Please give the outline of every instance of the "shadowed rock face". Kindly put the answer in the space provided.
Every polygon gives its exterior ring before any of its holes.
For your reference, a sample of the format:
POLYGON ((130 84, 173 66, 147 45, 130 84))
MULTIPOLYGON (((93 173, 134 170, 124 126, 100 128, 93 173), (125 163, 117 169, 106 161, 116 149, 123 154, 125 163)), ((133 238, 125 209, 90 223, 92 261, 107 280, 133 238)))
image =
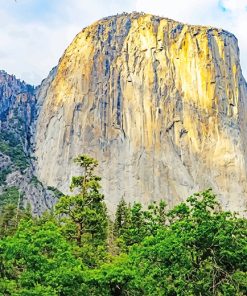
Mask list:
MULTIPOLYGON (((32 214, 39 215, 44 211, 52 207, 56 199, 52 191, 46 190, 38 180, 33 175, 33 169, 30 156, 32 152, 32 135, 34 131, 34 125, 37 115, 37 110, 36 89, 32 86, 27 84, 23 81, 18 80, 15 76, 7 74, 6 72, 1 70, 0 73, 0 200, 2 194, 10 187, 16 187, 21 194, 21 205, 31 204, 32 214)), ((0 206, 0 216, 2 209, 0 206)))
POLYGON ((18 80, 15 76, 7 74, 5 71, 0 70, 0 133, 6 133, 10 136, 11 132, 15 134, 17 139, 16 139, 20 144, 26 155, 28 155, 28 151, 30 148, 31 132, 32 134, 31 127, 33 122, 36 115, 36 105, 35 90, 33 86, 27 84, 23 81, 18 80))
POLYGON ((193 192, 211 187, 218 193, 223 206, 228 209, 241 211, 246 207, 247 195, 247 172, 246 157, 247 115, 246 111, 247 97, 246 83, 242 75, 239 60, 239 53, 236 37, 225 31, 206 27, 185 25, 174 21, 149 15, 133 13, 109 17, 97 22, 80 32, 65 52, 50 83, 41 88, 39 99, 42 103, 38 120, 35 138, 37 163, 36 168, 39 179, 47 185, 54 186, 65 192, 72 175, 79 173, 71 161, 77 154, 88 153, 100 161, 99 173, 103 176, 103 191, 110 209, 113 209, 123 195, 127 201, 138 200, 144 202, 165 198, 170 207, 193 192))

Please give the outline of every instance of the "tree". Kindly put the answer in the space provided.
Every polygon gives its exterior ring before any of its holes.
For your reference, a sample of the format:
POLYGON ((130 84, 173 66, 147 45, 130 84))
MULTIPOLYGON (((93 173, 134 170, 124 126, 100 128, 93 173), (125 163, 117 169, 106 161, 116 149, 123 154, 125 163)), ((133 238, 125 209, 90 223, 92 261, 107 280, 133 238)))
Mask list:
POLYGON ((73 247, 63 238, 57 225, 50 221, 39 221, 39 223, 30 220, 21 222, 17 231, 13 236, 4 238, 0 242, 0 295, 31 295, 36 296, 40 295, 44 296, 79 295, 88 295, 87 288, 84 284, 82 273, 85 268, 73 253, 73 247))
POLYGON ((129 226, 130 220, 130 208, 127 204, 123 198, 122 197, 117 207, 114 224, 114 233, 116 237, 119 237, 123 235, 129 226))
POLYGON ((73 226, 76 226, 76 232, 74 235, 78 246, 82 246, 82 240, 89 242, 88 241, 97 246, 105 243, 107 234, 107 216, 106 207, 104 201, 104 196, 100 192, 101 187, 99 183, 101 178, 93 173, 98 164, 96 160, 86 155, 80 155, 73 161, 82 168, 83 171, 81 176, 76 176, 72 177, 72 181, 70 187, 72 191, 76 191, 76 195, 71 195, 63 196, 58 202, 56 206, 56 213, 65 218, 68 228, 70 228, 70 235, 73 239, 73 226))
POLYGON ((114 224, 114 233, 117 240, 118 245, 122 251, 127 251, 128 247, 132 246, 134 244, 139 243, 144 240, 144 238, 151 235, 155 235, 159 229, 164 227, 167 219, 166 212, 166 204, 162 199, 159 203, 155 202, 151 203, 145 211, 142 205, 136 202, 131 206, 126 204, 125 200, 121 199, 117 207, 114 224))
MULTIPOLYGON (((112 263, 103 265, 98 272, 93 273, 89 282, 93 289, 98 286, 100 291, 104 291, 104 295, 166 295, 170 296, 177 295, 189 296, 191 295, 218 296, 222 295, 237 296, 247 295, 247 220, 230 213, 221 211, 211 190, 206 191, 189 197, 186 202, 177 206, 167 214, 170 221, 153 233, 148 235, 142 240, 129 248, 128 254, 122 254, 114 259, 112 263)), ((139 207, 135 207, 135 216, 141 222, 139 207)), ((136 231, 136 238, 140 239, 140 232, 136 231)))
POLYGON ((17 188, 13 187, 12 187, 5 189, 5 190, 1 196, 0 194, 0 237, 3 237, 9 235, 13 235, 17 229, 19 223, 21 219, 27 219, 27 220, 31 218, 31 211, 30 204, 27 205, 26 209, 24 209, 21 203, 22 196, 19 192, 17 188))

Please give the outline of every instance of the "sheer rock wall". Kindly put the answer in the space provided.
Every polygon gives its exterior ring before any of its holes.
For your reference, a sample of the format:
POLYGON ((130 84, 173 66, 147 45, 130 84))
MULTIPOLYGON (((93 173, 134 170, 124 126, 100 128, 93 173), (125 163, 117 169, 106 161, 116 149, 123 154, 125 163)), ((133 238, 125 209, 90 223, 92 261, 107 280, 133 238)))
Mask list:
POLYGON ((100 161, 99 173, 103 177, 102 184, 108 206, 112 210, 123 195, 128 202, 138 200, 145 203, 163 198, 172 206, 193 192, 212 187, 219 197, 224 208, 241 212, 246 209, 247 197, 247 122, 247 94, 246 83, 242 75, 239 59, 239 51, 236 38, 226 31, 207 27, 186 25, 178 22, 150 15, 134 13, 105 18, 82 30, 67 49, 60 61, 53 79, 40 94, 41 105, 38 118, 35 137, 37 163, 36 168, 38 178, 45 184, 57 187, 63 192, 67 192, 71 176, 80 173, 71 160, 78 154, 86 152, 100 161))

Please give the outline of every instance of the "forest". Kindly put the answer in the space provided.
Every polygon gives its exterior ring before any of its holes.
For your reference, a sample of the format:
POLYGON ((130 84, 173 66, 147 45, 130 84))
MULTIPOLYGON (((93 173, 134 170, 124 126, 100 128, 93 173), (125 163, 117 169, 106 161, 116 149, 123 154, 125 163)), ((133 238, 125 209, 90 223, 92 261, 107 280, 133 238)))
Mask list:
POLYGON ((54 209, 46 212, 40 217, 33 216, 30 206, 22 207, 20 203, 20 195, 15 187, 10 188, 0 196, 0 296, 40 296, 127 295, 133 296, 144 295, 165 295, 169 296, 182 295, 190 296, 195 295, 225 295, 234 296, 247 295, 247 220, 236 213, 227 212, 222 209, 215 195, 211 189, 192 195, 172 209, 168 209, 164 200, 152 202, 147 206, 136 202, 129 204, 122 198, 119 203, 114 217, 109 216, 101 191, 100 178, 95 172, 99 163, 88 155, 80 155, 73 160, 81 168, 81 176, 74 176, 71 181, 71 195, 61 195, 54 209))

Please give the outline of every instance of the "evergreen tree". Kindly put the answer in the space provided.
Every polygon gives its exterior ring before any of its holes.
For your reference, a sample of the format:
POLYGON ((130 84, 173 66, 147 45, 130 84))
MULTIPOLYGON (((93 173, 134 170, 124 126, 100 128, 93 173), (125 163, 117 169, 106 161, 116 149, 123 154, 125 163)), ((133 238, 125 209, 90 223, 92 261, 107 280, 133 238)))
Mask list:
POLYGON ((80 155, 73 161, 82 168, 83 171, 81 176, 72 177, 72 181, 70 187, 72 191, 76 191, 75 195, 62 196, 56 206, 56 213, 64 217, 70 233, 70 237, 73 238, 73 226, 76 226, 76 232, 74 235, 78 246, 82 246, 82 240, 89 242, 97 246, 105 243, 107 235, 107 213, 104 201, 104 196, 100 192, 101 187, 99 183, 101 178, 93 173, 98 164, 96 160, 86 155, 80 155))
POLYGON ((0 237, 4 237, 4 236, 13 234, 16 230, 17 226, 16 216, 17 212, 16 209, 16 205, 12 204, 9 204, 4 206, 1 212, 0 219, 0 237))
POLYGON ((114 235, 117 237, 124 236, 126 232, 126 231, 130 225, 130 208, 125 201, 122 197, 117 207, 114 224, 114 235))
POLYGON ((123 198, 122 198, 118 204, 115 216, 114 229, 114 234, 117 239, 117 243, 122 251, 127 251, 128 247, 132 246, 134 244, 139 243, 146 237, 151 235, 155 235, 160 228, 164 227, 167 219, 166 210, 166 203, 163 201, 158 202, 160 203, 152 202, 145 211, 141 204, 136 202, 131 206, 127 205, 123 198))
POLYGON ((4 205, 0 213, 0 238, 6 236, 13 235, 16 231, 21 220, 27 220, 32 219, 31 210, 29 203, 26 208, 21 207, 20 206, 13 203, 9 203, 9 204, 4 205))
MULTIPOLYGON (((240 296, 247 295, 247 220, 230 213, 221 211, 218 207, 214 194, 210 190, 194 195, 187 199, 187 203, 182 203, 167 213, 170 221, 166 226, 162 226, 154 235, 148 235, 141 241, 130 247, 128 253, 115 257, 111 263, 102 265, 98 272, 89 273, 88 284, 95 295, 143 295, 147 296, 158 295, 174 295, 189 296, 194 295, 213 296, 240 296)), ((141 226, 142 220, 139 205, 134 206, 135 221, 141 226)), ((134 238, 140 239, 140 231, 136 231, 134 238)))

